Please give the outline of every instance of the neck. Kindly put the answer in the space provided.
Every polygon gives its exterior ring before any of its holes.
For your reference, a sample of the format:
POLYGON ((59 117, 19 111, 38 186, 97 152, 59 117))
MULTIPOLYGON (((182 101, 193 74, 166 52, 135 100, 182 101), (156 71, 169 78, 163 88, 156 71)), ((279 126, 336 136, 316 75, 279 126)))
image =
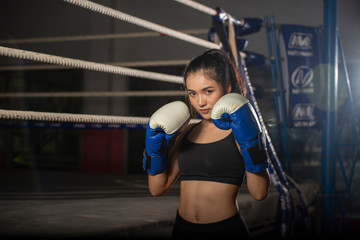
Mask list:
POLYGON ((204 119, 201 124, 202 124, 203 127, 210 128, 216 128, 216 127, 212 121, 211 119, 204 119))

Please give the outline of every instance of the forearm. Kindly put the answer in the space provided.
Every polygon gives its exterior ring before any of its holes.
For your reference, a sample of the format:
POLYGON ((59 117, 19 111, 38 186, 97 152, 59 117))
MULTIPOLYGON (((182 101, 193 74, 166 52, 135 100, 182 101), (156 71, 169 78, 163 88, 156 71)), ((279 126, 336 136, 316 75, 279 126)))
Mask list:
POLYGON ((164 194, 168 189, 168 179, 167 172, 164 172, 164 173, 153 175, 148 174, 148 185, 151 195, 156 196, 160 196, 164 194))
POLYGON ((267 197, 270 182, 268 172, 265 170, 262 171, 257 173, 253 173, 247 172, 247 187, 249 192, 255 200, 262 200, 267 197))
POLYGON ((170 189, 176 181, 179 175, 178 160, 178 151, 179 143, 177 138, 177 141, 173 149, 172 148, 169 154, 169 164, 168 162, 169 167, 165 172, 158 174, 154 175, 148 174, 148 184, 151 195, 156 196, 160 196, 162 195, 170 189))
POLYGON ((174 168, 170 168, 166 171, 160 174, 154 175, 152 175, 148 174, 148 184, 149 190, 152 196, 160 196, 167 192, 173 185, 177 180, 179 175, 177 171, 176 166, 174 170, 174 168))

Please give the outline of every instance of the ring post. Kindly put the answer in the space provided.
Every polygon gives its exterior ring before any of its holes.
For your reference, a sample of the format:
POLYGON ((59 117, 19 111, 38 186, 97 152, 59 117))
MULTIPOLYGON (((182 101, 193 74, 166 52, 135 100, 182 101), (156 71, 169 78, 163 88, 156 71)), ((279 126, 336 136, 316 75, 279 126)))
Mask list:
POLYGON ((338 77, 338 69, 337 30, 337 0, 324 0, 324 71, 326 91, 325 104, 325 123, 323 129, 322 154, 322 180, 323 202, 322 230, 324 235, 331 235, 334 233, 335 221, 335 209, 334 205, 335 199, 335 185, 336 145, 336 121, 338 77))

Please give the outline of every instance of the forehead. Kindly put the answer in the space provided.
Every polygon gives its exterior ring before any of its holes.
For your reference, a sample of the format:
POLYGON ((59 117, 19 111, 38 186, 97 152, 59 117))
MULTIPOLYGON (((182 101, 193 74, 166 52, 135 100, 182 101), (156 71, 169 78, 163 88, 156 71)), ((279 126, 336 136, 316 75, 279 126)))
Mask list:
POLYGON ((198 72, 197 72, 189 74, 186 80, 186 88, 192 90, 200 90, 209 87, 221 88, 221 85, 215 80, 209 77, 201 71, 200 71, 198 72))

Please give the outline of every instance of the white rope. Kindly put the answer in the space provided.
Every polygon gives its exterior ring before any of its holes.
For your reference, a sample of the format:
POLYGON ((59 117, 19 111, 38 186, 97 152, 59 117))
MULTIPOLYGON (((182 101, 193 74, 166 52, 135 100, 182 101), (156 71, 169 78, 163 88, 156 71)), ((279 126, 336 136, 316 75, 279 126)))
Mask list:
POLYGON ((126 68, 122 67, 103 64, 81 60, 62 57, 30 51, 22 50, 0 46, 0 55, 17 58, 42 62, 53 64, 61 65, 70 67, 103 72, 118 74, 127 76, 143 78, 169 82, 183 84, 183 77, 170 75, 139 70, 126 68))
POLYGON ((144 61, 126 62, 115 62, 111 64, 113 65, 127 67, 142 67, 161 66, 179 66, 186 65, 192 60, 190 59, 180 59, 178 60, 167 60, 149 61, 144 61))
MULTIPOLYGON (((149 117, 133 117, 97 115, 85 114, 78 114, 60 113, 42 112, 28 111, 8 110, 0 109, 0 119, 13 120, 34 121, 57 122, 83 123, 98 124, 123 124, 142 125, 146 126, 149 120, 149 117)), ((202 120, 199 119, 191 119, 189 123, 196 123, 202 120)))
POLYGON ((113 92, 45 92, 23 93, 0 93, 0 98, 51 98, 72 97, 151 97, 174 96, 185 96, 185 91, 115 91, 113 92))
POLYGON ((26 111, 8 110, 0 109, 0 119, 25 120, 41 121, 60 122, 92 123, 105 124, 147 124, 149 118, 145 117, 129 117, 111 116, 101 115, 79 114, 60 113, 42 112, 26 111))
MULTIPOLYGON (((218 14, 216 10, 213 9, 201 4, 191 0, 173 0, 193 8, 197 10, 208 14, 212 16, 214 16, 218 14)), ((244 27, 245 23, 243 19, 238 19, 232 18, 231 22, 237 22, 235 23, 239 25, 244 27)), ((225 13, 220 13, 220 15, 225 14, 222 16, 226 16, 229 14, 225 13)))
POLYGON ((201 4, 194 1, 188 0, 173 0, 183 4, 198 10, 205 13, 213 16, 217 14, 217 11, 211 8, 201 4))
POLYGON ((139 18, 126 14, 117 10, 106 7, 102 5, 85 0, 65 0, 63 1, 97 12, 109 16, 131 23, 163 34, 191 43, 207 48, 212 48, 219 49, 220 46, 211 42, 177 31, 139 18))
MULTIPOLYGON (((120 33, 112 34, 90 35, 67 36, 47 37, 34 38, 12 39, 0 40, 0 44, 4 45, 7 44, 40 43, 56 42, 77 41, 94 40, 117 39, 137 38, 152 37, 158 37, 162 35, 157 32, 136 32, 132 33, 120 33)), ((184 30, 179 30, 184 33, 198 35, 203 34, 207 34, 209 30, 207 29, 188 29, 184 30)))
MULTIPOLYGON (((190 59, 186 60, 170 60, 148 61, 143 61, 125 62, 121 62, 103 63, 106 64, 124 67, 142 67, 163 66, 181 66, 185 65, 190 62, 190 59)), ((12 66, 14 65, 10 66, 0 66, 0 71, 11 71, 32 70, 41 70, 60 69, 68 69, 73 67, 64 66, 46 65, 20 65, 12 66)))

